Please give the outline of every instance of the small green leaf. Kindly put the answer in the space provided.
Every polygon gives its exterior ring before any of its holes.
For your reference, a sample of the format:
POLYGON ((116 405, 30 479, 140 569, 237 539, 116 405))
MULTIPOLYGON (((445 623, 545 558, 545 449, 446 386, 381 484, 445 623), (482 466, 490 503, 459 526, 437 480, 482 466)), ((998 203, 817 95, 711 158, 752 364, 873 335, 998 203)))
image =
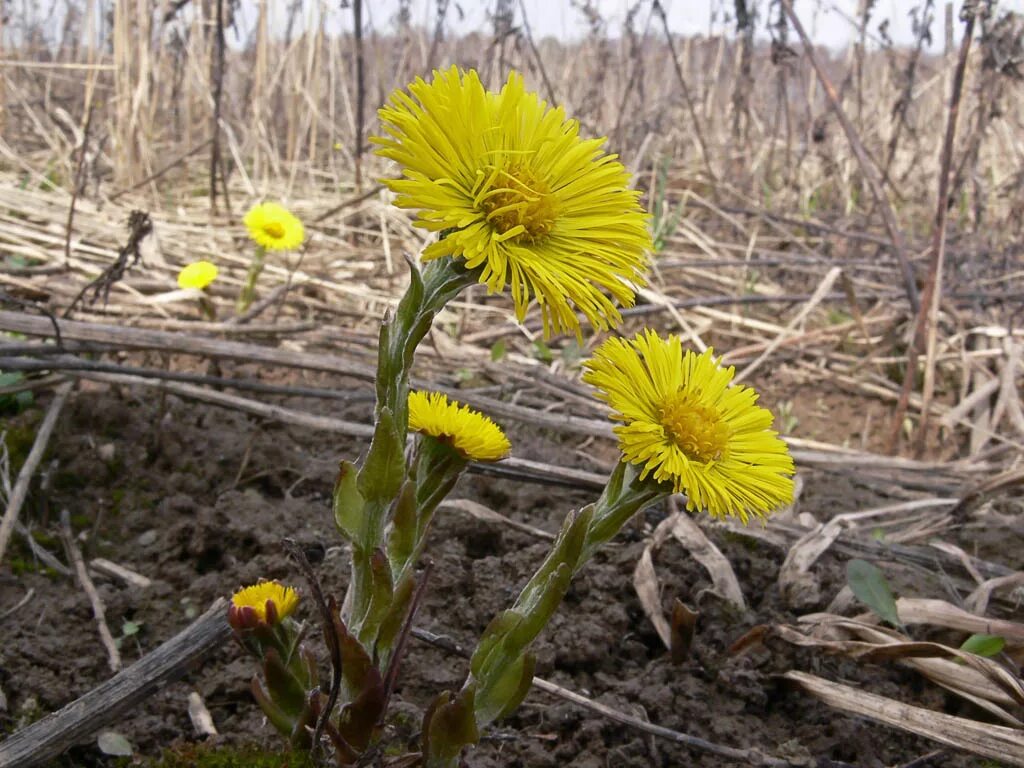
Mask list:
POLYGON ((186 596, 179 601, 182 607, 185 618, 189 620, 195 619, 199 614, 199 608, 192 598, 186 596))
POLYGON ((368 647, 374 647, 379 627, 386 617, 394 601, 394 586, 390 564, 383 550, 379 548, 373 551, 369 561, 370 578, 369 583, 369 601, 365 614, 361 619, 357 633, 360 640, 368 647))
POLYGON ((471 658, 471 671, 474 677, 479 677, 490 659, 492 653, 497 649, 499 642, 503 640, 507 633, 522 620, 521 615, 512 610, 505 610, 494 617, 480 637, 476 648, 471 658))
POLYGON ((336 526, 341 534, 350 541, 356 540, 363 514, 365 501, 357 486, 357 471, 354 465, 346 461, 341 461, 333 495, 333 508, 336 526))
POLYGON ((358 490, 366 500, 383 501, 390 501, 396 496, 404 479, 406 470, 404 454, 405 435, 399 435, 391 410, 383 406, 379 413, 374 435, 367 456, 358 476, 358 490))
POLYGON ((293 717, 298 717, 301 713, 306 704, 307 691, 303 687, 301 682, 286 665, 275 648, 268 648, 263 661, 262 670, 267 690, 276 705, 293 717))
POLYGON ((855 596, 876 613, 885 621, 894 626, 901 626, 897 611, 895 599, 883 572, 873 564, 863 560, 857 559, 847 562, 847 575, 848 583, 855 596))
POLYGON ((523 605, 524 618, 510 630, 503 641, 502 652, 508 656, 518 656, 532 642, 548 623, 560 604, 569 587, 573 572, 573 568, 565 562, 561 562, 554 570, 534 597, 523 605))
POLYGON ((534 358, 542 362, 547 363, 553 362, 554 358, 553 354, 549 346, 542 339, 538 339, 532 342, 532 350, 534 358))
POLYGON ((424 717, 422 742, 426 765, 451 765, 465 745, 476 743, 480 738, 474 714, 475 706, 475 686, 471 684, 455 695, 447 691, 438 696, 429 707, 424 717))
POLYGON ((127 637, 136 635, 140 632, 143 622, 137 622, 125 619, 122 624, 122 634, 127 637))
MULTIPOLYGON (((0 411, 20 412, 31 406, 33 402, 33 396, 30 389, 13 394, 0 394, 0 411)), ((22 372, 6 372, 0 371, 0 387, 11 387, 19 384, 26 378, 22 372)))
POLYGON ((960 648, 961 650, 985 657, 991 657, 1000 653, 1003 649, 1005 645, 1005 639, 1001 636, 982 634, 973 634, 964 641, 960 648))
POLYGON ((388 557, 396 574, 403 569, 415 550, 418 530, 417 508, 415 496, 416 486, 412 480, 408 480, 403 486, 396 500, 392 517, 392 526, 388 535, 387 546, 388 557))
POLYGON ((507 347, 504 339, 498 339, 492 346, 490 352, 490 357, 493 362, 497 362, 503 359, 507 353, 507 347))
POLYGON ((497 669, 491 679, 479 682, 474 709, 475 718, 478 726, 486 725, 499 718, 510 713, 519 706, 531 688, 535 665, 535 657, 528 653, 511 660, 497 669))
POLYGON ((131 745, 123 735, 113 731, 103 731, 98 736, 97 741, 97 745, 101 752, 110 756, 121 756, 128 757, 132 756, 133 752, 131 745))

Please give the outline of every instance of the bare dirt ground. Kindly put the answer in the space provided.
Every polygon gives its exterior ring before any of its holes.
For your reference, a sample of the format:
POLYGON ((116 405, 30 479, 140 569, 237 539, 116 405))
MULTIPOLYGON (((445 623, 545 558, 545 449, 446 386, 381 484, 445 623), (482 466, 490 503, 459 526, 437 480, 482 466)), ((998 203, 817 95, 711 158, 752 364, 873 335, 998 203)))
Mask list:
MULTIPOLYGON (((87 557, 103 556, 150 577, 154 584, 142 590, 108 579, 97 584, 115 635, 129 621, 139 632, 122 638, 121 650, 128 664, 175 633, 215 598, 262 577, 294 582, 299 576, 281 548, 282 538, 293 537, 310 552, 326 588, 341 595, 347 578, 347 560, 328 515, 332 468, 339 457, 353 458, 358 446, 349 439, 252 419, 241 414, 132 388, 87 385, 71 401, 46 458, 48 493, 35 494, 28 518, 42 543, 55 516, 66 508, 84 539, 87 557)), ((746 653, 730 652, 730 646, 756 625, 793 622, 802 614, 824 608, 845 582, 843 557, 829 552, 812 569, 821 596, 794 609, 780 597, 777 581, 784 553, 759 540, 713 527, 708 531, 739 577, 749 607, 741 612, 715 593, 705 570, 672 540, 655 555, 665 607, 676 597, 701 613, 690 657, 677 666, 670 662, 632 587, 632 573, 651 530, 667 513, 654 507, 586 568, 538 645, 538 675, 620 711, 721 744, 755 749, 802 764, 896 765, 935 748, 918 738, 841 714, 786 685, 778 674, 800 668, 900 700, 975 717, 978 711, 895 665, 847 662, 773 642, 746 653)), ((0 604, 10 606, 32 589, 32 599, 5 617, 0 682, 8 697, 8 728, 60 707, 108 677, 105 653, 97 639, 88 600, 69 580, 45 571, 22 542, 11 555, 17 570, 0 578, 0 604)), ((502 524, 481 522, 458 509, 442 513, 427 553, 434 563, 431 586, 417 625, 468 646, 495 613, 508 604, 546 550, 546 541, 502 524)), ((514 716, 499 724, 467 758, 469 766, 582 766, 721 765, 721 758, 688 750, 535 691, 514 716)), ((202 694, 225 743, 275 745, 277 740, 247 692, 252 663, 231 644, 185 678, 155 695, 132 718, 113 724, 144 757, 194 737, 185 706, 189 690, 202 694)), ((523 523, 554 533, 567 511, 588 502, 592 493, 520 481, 470 477, 455 492, 523 523)), ((405 666, 391 739, 412 742, 421 710, 439 690, 460 686, 467 662, 442 649, 416 642, 405 666)), ((798 509, 819 519, 892 501, 850 476, 807 468, 798 509)), ((562 463, 579 446, 570 438, 510 424, 517 454, 562 463)), ((810 425, 827 402, 831 428, 863 418, 863 402, 818 390, 823 401, 797 396, 794 417, 810 425)), ((951 539, 978 556, 1015 550, 1024 529, 1003 530, 997 546, 967 528, 951 539)), ((897 568, 914 596, 944 597, 942 574, 897 568)), ((58 761, 59 765, 107 765, 94 746, 85 745, 58 761)), ((331 415, 366 420, 368 404, 326 408, 331 415)), ((31 431, 39 412, 32 410, 9 422, 8 429, 31 431)), ((977 766, 975 759, 946 753, 937 765, 977 766)), ((613 461, 611 443, 590 446, 588 456, 613 461)), ((284 405, 322 408, 324 404, 292 399, 284 405)), ((311 604, 301 614, 316 623, 311 604)))

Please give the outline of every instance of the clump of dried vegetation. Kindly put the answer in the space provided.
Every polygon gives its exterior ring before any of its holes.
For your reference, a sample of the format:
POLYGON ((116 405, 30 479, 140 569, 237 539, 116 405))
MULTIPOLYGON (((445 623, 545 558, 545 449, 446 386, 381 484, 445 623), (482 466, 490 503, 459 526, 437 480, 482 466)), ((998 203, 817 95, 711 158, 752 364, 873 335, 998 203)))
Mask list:
MULTIPOLYGON (((589 32, 576 43, 537 37, 519 4, 494 0, 490 29, 456 37, 449 32, 453 3, 437 0, 429 27, 417 26, 409 0, 390 19, 371 19, 361 0, 339 11, 304 3, 247 5, 229 0, 68 0, 48 7, 0 5, 0 401, 4 408, 24 407, 24 395, 57 388, 33 451, 0 491, 6 501, 0 553, 20 530, 19 509, 73 380, 140 386, 307 427, 366 437, 369 426, 282 407, 274 397, 332 395, 223 375, 214 361, 229 358, 371 380, 377 321, 406 285, 403 257, 418 254, 426 239, 375 180, 389 170, 368 151, 377 108, 393 89, 448 63, 476 69, 492 88, 513 68, 620 155, 644 192, 655 244, 654 271, 625 322, 671 328, 699 350, 713 344, 738 377, 767 386, 801 472, 834 474, 871 487, 888 504, 840 513, 797 506, 762 531, 692 519, 674 508, 651 532, 634 577, 640 600, 672 657, 685 657, 694 626, 684 606, 665 612, 654 558, 670 537, 699 558, 722 598, 744 608, 743 587, 707 534, 722 526, 782 549, 778 589, 795 612, 823 599, 813 565, 830 549, 898 568, 942 568, 948 576, 949 599, 893 598, 885 576, 859 561, 826 611, 759 627, 736 642, 736 654, 777 641, 870 662, 905 664, 986 711, 989 721, 918 708, 802 672, 785 675, 793 685, 836 707, 1008 765, 1024 765, 1019 667, 1024 627, 1010 618, 1024 581, 1015 552, 995 559, 974 556, 954 542, 963 529, 1012 525, 1024 476, 1024 410, 1021 405, 1024 287, 1023 19, 984 2, 965 2, 962 14, 928 0, 914 3, 915 42, 896 47, 867 0, 850 23, 854 42, 842 53, 813 46, 790 0, 735 0, 709 36, 674 35, 660 0, 636 0, 616 28, 589 0, 573 2, 589 32), (310 235, 300 253, 265 264, 260 293, 241 315, 233 311, 250 265, 240 214, 264 197, 286 200, 310 235), (221 277, 204 293, 204 319, 196 319, 195 296, 173 291, 178 269, 200 258, 217 263, 221 277), (124 350, 186 352, 212 360, 203 372, 145 367, 124 350), (815 415, 785 393, 807 387, 836 396, 837 414, 815 415), (966 646, 914 641, 914 624, 970 634, 966 646), (856 597, 873 611, 850 619, 856 597)), ((472 293, 447 310, 415 367, 421 379, 453 385, 494 380, 492 388, 467 386, 460 400, 574 440, 608 440, 610 433, 577 377, 581 349, 573 338, 542 339, 539 313, 517 325, 508 307, 472 293), (558 414, 537 410, 554 397, 558 414)), ((594 473, 514 458, 505 464, 511 475, 595 487, 594 473)), ((68 745, 66 722, 31 735, 31 754, 46 756, 68 745)), ((750 751, 676 740, 754 764, 798 765, 750 751)), ((650 724, 591 702, 598 712, 642 729, 650 724)), ((224 637, 207 633, 184 656, 197 656, 224 637)), ((587 707, 586 698, 542 681, 548 690, 587 707)), ((0 751, 28 748, 12 738, 0 751)))

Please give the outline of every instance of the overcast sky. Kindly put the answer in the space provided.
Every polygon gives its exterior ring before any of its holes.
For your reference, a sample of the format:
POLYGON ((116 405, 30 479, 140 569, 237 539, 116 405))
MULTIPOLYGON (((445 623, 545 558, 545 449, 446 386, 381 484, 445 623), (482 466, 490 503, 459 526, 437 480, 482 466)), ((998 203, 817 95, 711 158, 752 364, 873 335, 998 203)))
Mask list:
MULTIPOLYGON (((861 0, 795 0, 796 12, 818 43, 840 48, 850 41, 855 29, 852 23, 861 0)), ((523 0, 531 28, 536 37, 551 35, 566 39, 580 36, 586 32, 585 19, 569 0, 523 0)), ((731 13, 733 0, 661 0, 667 10, 672 31, 685 35, 722 31, 724 10, 731 13)), ((924 0, 877 0, 869 28, 874 33, 883 20, 889 19, 888 32, 897 44, 909 44, 914 41, 910 11, 924 0)), ((494 0, 451 0, 448 18, 453 32, 490 29, 487 14, 494 0), (456 6, 462 10, 461 21, 456 6)), ((609 24, 609 33, 615 35, 621 27, 627 9, 636 0, 593 0, 609 24)), ((364 3, 377 30, 389 29, 398 5, 398 0, 373 0, 364 3)), ((432 27, 437 0, 412 0, 413 17, 416 23, 432 27)), ((942 45, 945 0, 936 0, 936 19, 932 27, 933 50, 942 45)), ((762 15, 758 20, 758 30, 765 30, 768 0, 748 0, 748 5, 756 5, 762 15)), ((999 0, 998 9, 1024 12, 1024 0, 999 0)), ((341 10, 338 22, 351 24, 350 12, 341 10)), ((645 3, 639 22, 642 27, 646 22, 650 3, 645 3)), ((958 13, 963 0, 955 0, 955 9, 958 13)))

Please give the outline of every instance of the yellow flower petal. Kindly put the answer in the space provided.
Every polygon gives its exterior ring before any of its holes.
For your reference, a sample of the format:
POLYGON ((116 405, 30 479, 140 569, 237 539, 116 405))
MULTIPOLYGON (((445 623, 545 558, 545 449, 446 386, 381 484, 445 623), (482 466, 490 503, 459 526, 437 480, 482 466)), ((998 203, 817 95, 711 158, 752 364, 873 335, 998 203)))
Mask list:
POLYGON ((700 355, 683 350, 679 337, 662 338, 649 329, 630 340, 611 338, 602 344, 585 366, 584 380, 598 389, 598 396, 613 409, 612 419, 623 423, 615 428, 626 461, 642 466, 642 477, 651 476, 657 481, 671 483, 675 492, 686 492, 690 511, 705 508, 716 517, 735 516, 746 522, 751 515, 763 517, 779 506, 792 502, 794 465, 786 445, 771 428, 772 413, 756 405, 757 393, 751 388, 732 384, 734 368, 721 369, 709 350, 700 355))
POLYGON ((476 461, 496 461, 505 457, 512 447, 501 429, 490 419, 482 414, 456 402, 450 402, 444 394, 433 392, 414 391, 409 394, 409 429, 449 443, 464 458, 476 461))
POLYGON ((302 222, 284 207, 277 203, 267 202, 255 206, 244 216, 244 223, 248 229, 251 238, 259 245, 268 250, 292 250, 299 247, 304 239, 304 228, 302 222))
POLYGON ((183 289, 205 289, 218 277, 218 268, 213 263, 206 261, 197 261, 186 266, 180 270, 177 279, 178 286, 183 289))
POLYGON ((435 72, 430 84, 419 78, 405 90, 397 90, 379 114, 386 135, 373 138, 378 154, 396 161, 403 169, 402 179, 383 180, 397 194, 396 205, 419 210, 416 225, 443 235, 422 253, 425 261, 447 256, 462 258, 469 269, 480 268, 479 280, 494 294, 509 289, 520 321, 534 299, 541 309, 546 335, 566 331, 580 332, 577 311, 599 330, 616 325, 622 319, 618 307, 634 304, 634 285, 642 285, 651 241, 638 193, 629 188, 629 175, 621 163, 601 149, 604 139, 581 139, 578 123, 525 89, 522 76, 513 71, 499 94, 485 90, 475 71, 462 72, 457 67, 435 72))
POLYGON ((275 581, 262 581, 254 585, 241 589, 232 596, 232 607, 238 609, 247 608, 251 609, 261 623, 267 623, 267 602, 272 603, 278 621, 290 615, 295 609, 299 602, 299 594, 292 588, 281 584, 275 581))

